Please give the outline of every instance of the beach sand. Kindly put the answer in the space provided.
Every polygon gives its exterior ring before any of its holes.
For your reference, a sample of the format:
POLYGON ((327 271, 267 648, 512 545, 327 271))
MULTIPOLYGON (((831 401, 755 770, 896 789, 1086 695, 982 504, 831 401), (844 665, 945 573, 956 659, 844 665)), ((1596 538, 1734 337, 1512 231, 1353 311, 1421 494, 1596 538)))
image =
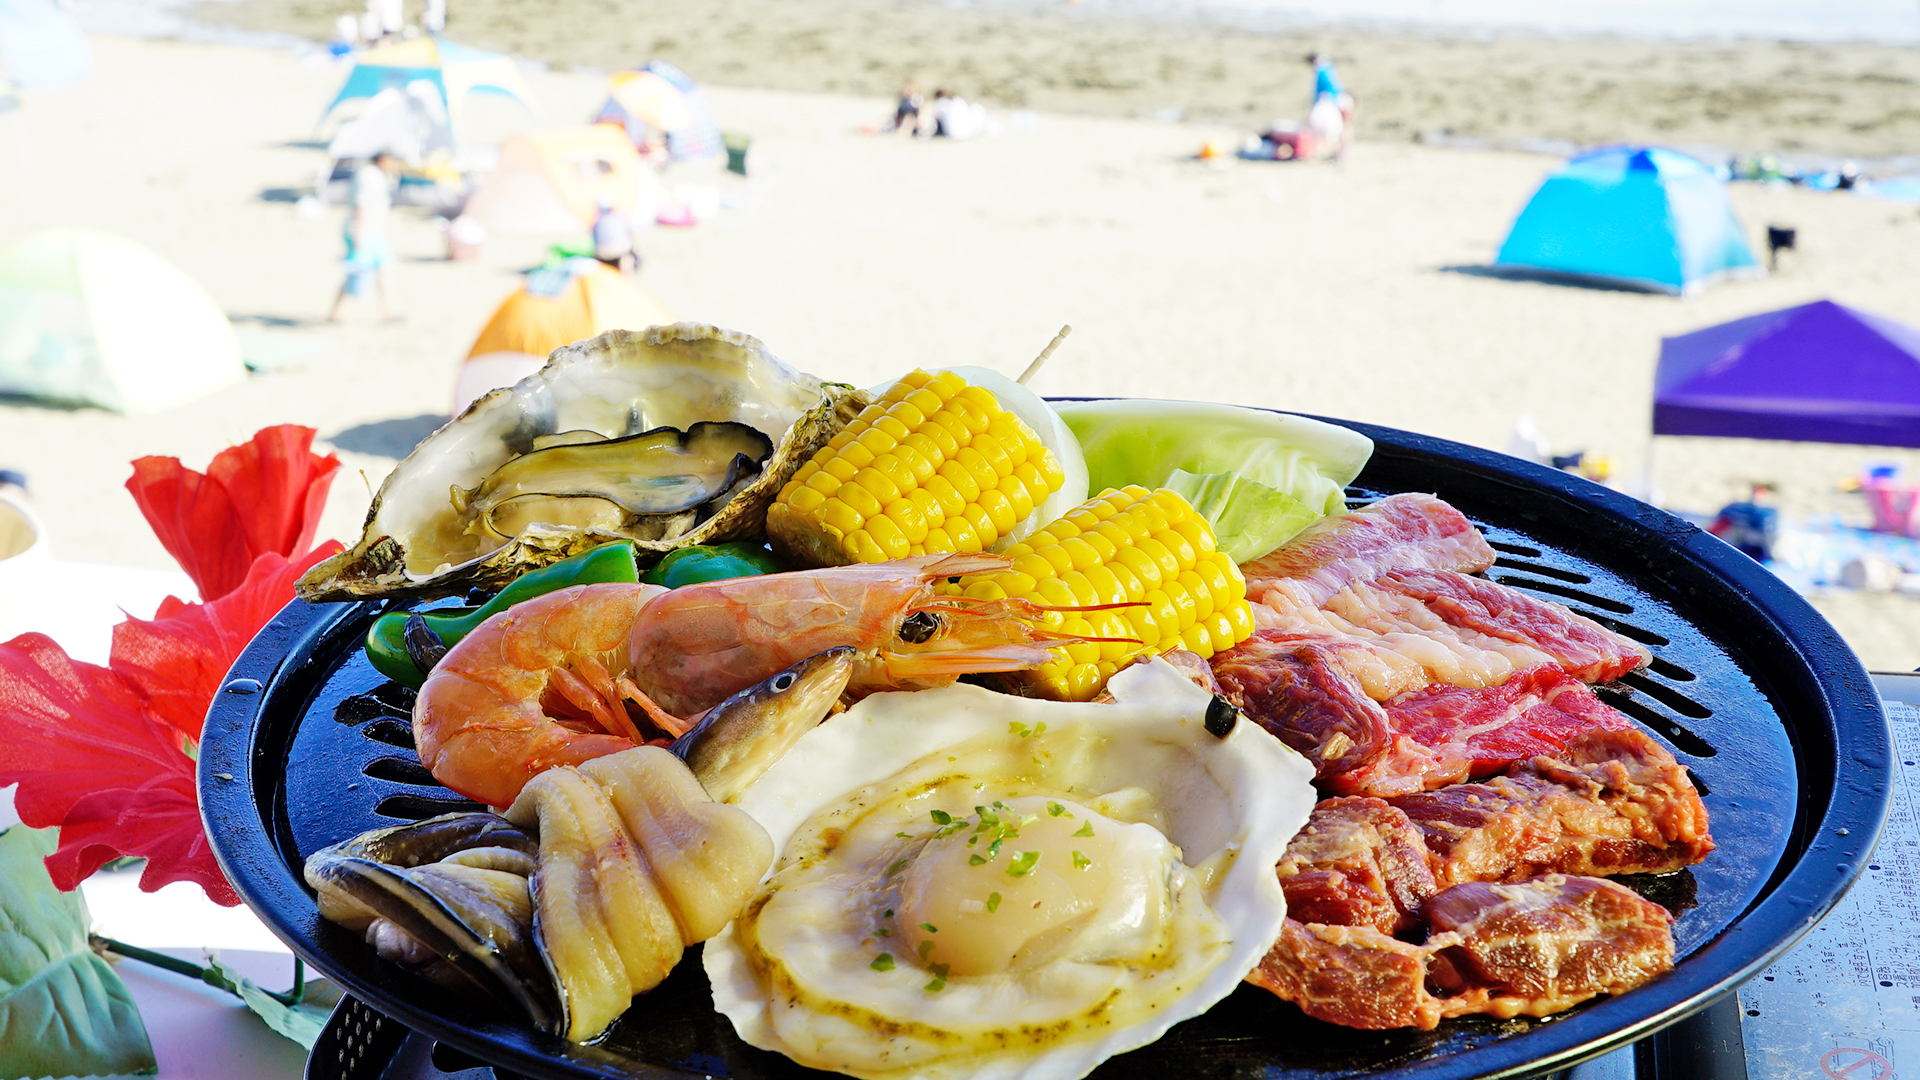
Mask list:
MULTIPOLYGON (((703 81, 731 86, 873 95, 891 94, 909 77, 1004 107, 1145 118, 1170 109, 1194 119, 1252 125, 1278 117, 1302 119, 1312 85, 1302 55, 1314 49, 1333 57, 1360 106, 1360 129, 1369 137, 1399 141, 1441 132, 1501 142, 1552 138, 1586 145, 1625 140, 1862 157, 1920 153, 1920 114, 1912 104, 1920 78, 1920 50, 1891 46, 1392 32, 1345 27, 1255 33, 1219 23, 1102 17, 1100 4, 1007 6, 904 0, 599 0, 592 4, 523 0, 454 0, 447 33, 458 41, 507 50, 567 70, 578 67, 614 70, 665 57, 703 81)), ((323 39, 331 33, 339 0, 244 0, 199 5, 196 17, 323 39)))
MULTIPOLYGON (((713 86, 708 94, 725 127, 753 135, 750 179, 722 178, 732 209, 698 228, 644 233, 642 282, 681 317, 746 330, 802 370, 867 386, 915 365, 988 364, 1016 374, 1065 322, 1075 331, 1034 383, 1044 393, 1222 400, 1366 420, 1501 449, 1517 416, 1530 415, 1559 451, 1610 455, 1625 478, 1647 466, 1669 505, 1710 512, 1757 479, 1778 484, 1789 515, 1865 514, 1837 485, 1874 460, 1920 472, 1920 452, 1646 436, 1652 375, 1660 337, 1823 297, 1920 324, 1920 218, 1913 209, 1837 194, 1735 185, 1734 206, 1756 237, 1769 223, 1797 226, 1802 245, 1777 275, 1684 299, 1495 279, 1482 272, 1515 213, 1555 159, 1521 152, 1460 152, 1365 135, 1345 164, 1197 164, 1191 154, 1234 128, 1043 112, 1032 127, 962 144, 861 136, 858 129, 891 113, 888 98, 713 86)), ((277 51, 94 37, 99 73, 81 86, 32 94, 0 127, 1 182, 0 249, 37 227, 77 224, 120 232, 160 252, 206 286, 256 352, 284 362, 240 387, 154 417, 0 404, 0 466, 25 470, 62 559, 169 567, 122 486, 132 457, 173 454, 194 467, 268 423, 307 423, 345 460, 321 532, 351 543, 382 475, 446 411, 454 372, 485 317, 539 256, 541 243, 495 241, 477 261, 446 263, 441 235, 424 215, 398 212, 393 229, 405 322, 387 325, 362 306, 339 328, 320 322, 338 284, 340 212, 317 221, 298 217, 286 193, 310 182, 321 155, 304 142, 344 70, 277 51)), ((1870 666, 1901 671, 1920 665, 1920 601, 1851 594, 1817 600, 1870 666)), ((595 75, 551 72, 529 76, 550 124, 585 118, 605 89, 595 75)), ((475 125, 520 123, 507 103, 476 101, 475 125)))

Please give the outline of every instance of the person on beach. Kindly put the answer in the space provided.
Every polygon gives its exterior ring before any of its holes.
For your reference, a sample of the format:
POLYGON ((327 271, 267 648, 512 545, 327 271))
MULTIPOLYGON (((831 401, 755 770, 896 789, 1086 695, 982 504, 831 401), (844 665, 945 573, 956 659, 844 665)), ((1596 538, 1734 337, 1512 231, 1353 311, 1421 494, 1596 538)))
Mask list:
POLYGON ((599 198, 597 206, 598 212, 592 231, 595 258, 604 264, 625 274, 632 274, 638 271, 639 257, 635 248, 634 228, 628 217, 615 209, 612 199, 604 195, 599 198))
POLYGON ((390 322, 400 319, 394 306, 389 277, 394 255, 386 234, 386 225, 392 203, 392 185, 400 174, 401 162, 396 154, 382 150, 355 170, 350 184, 349 213, 344 233, 346 252, 344 260, 344 279, 328 316, 330 322, 339 323, 347 296, 363 296, 370 286, 377 291, 383 317, 390 322))
POLYGON ((1343 159, 1350 142, 1354 99, 1344 88, 1331 61, 1316 52, 1307 54, 1305 60, 1314 72, 1314 88, 1308 116, 1308 126, 1313 129, 1323 145, 1331 148, 1330 158, 1337 162, 1343 159))
POLYGON ((904 131, 909 134, 919 134, 925 103, 916 81, 908 79, 901 89, 897 107, 892 131, 897 134, 904 131))

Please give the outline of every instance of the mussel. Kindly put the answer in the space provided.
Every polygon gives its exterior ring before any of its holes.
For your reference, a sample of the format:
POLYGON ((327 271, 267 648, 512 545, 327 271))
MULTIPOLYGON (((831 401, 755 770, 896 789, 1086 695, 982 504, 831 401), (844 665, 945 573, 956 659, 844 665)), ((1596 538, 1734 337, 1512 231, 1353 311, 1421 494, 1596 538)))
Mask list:
POLYGON ((507 1007, 523 1012, 538 1026, 552 1028, 561 1012, 558 996, 534 944, 530 876, 536 871, 538 844, 531 834, 490 813, 459 813, 369 832, 314 853, 306 862, 305 879, 317 894, 321 915, 338 924, 362 932, 381 954, 442 985, 470 988, 507 1007))

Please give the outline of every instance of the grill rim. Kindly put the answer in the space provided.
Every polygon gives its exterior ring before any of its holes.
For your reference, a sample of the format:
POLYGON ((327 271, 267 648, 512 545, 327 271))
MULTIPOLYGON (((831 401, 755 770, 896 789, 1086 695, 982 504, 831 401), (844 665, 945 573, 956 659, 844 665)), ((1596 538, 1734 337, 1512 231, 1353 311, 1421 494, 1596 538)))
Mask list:
MULTIPOLYGON (((1612 566, 1633 555, 1646 565, 1619 574, 1639 588, 1675 597, 1675 612, 1735 658, 1787 726, 1803 796, 1787 854, 1755 899, 1713 938, 1697 946, 1673 971, 1625 996, 1603 1000, 1509 1038, 1385 1069, 1375 1075, 1424 1080, 1521 1077, 1558 1070, 1646 1036, 1712 1004, 1785 953, 1845 894, 1871 855, 1891 804, 1891 736, 1870 678, 1853 653, 1818 613, 1758 563, 1679 518, 1578 477, 1463 444, 1362 422, 1314 417, 1372 437, 1376 451, 1355 485, 1384 490, 1426 490, 1426 484, 1381 484, 1402 472, 1442 474, 1514 496, 1513 528, 1536 533, 1548 518, 1576 517, 1593 530, 1588 541, 1555 549, 1612 566)), ((310 698, 299 689, 325 677, 315 653, 403 602, 311 605, 295 600, 259 633, 235 663, 209 711, 199 761, 200 812, 216 857, 249 906, 298 954, 394 1019, 504 1067, 536 1076, 601 1075, 593 1063, 552 1047, 555 1040, 502 1039, 509 1025, 455 1025, 333 961, 330 948, 307 933, 314 902, 285 853, 296 853, 273 764, 285 760, 310 698), (283 697, 298 698, 297 714, 289 718, 271 707, 283 697)), ((680 1070, 638 1063, 625 1075, 680 1077, 680 1070)))

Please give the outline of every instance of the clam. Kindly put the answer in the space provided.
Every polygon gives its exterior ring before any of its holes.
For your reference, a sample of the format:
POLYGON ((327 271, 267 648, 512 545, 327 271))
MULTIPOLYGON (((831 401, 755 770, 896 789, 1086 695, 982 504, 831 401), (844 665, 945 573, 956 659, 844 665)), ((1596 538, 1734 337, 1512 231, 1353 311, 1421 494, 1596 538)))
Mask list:
POLYGON ((511 387, 492 391, 421 443, 387 478, 376 495, 358 544, 309 570, 297 585, 300 597, 313 602, 380 596, 438 597, 474 588, 497 589, 525 572, 609 542, 629 539, 648 562, 678 546, 759 539, 766 508, 794 471, 870 400, 864 392, 796 371, 774 357, 753 337, 708 326, 682 323, 635 332, 618 330, 557 350, 543 370, 511 387))
POLYGON ((530 834, 493 814, 464 812, 366 833, 315 853, 306 861, 305 879, 317 894, 321 915, 364 936, 383 955, 443 985, 472 988, 506 1006, 525 1012, 538 1026, 552 1026, 560 1010, 555 990, 534 943, 532 902, 528 878, 536 869, 537 844, 530 834))

